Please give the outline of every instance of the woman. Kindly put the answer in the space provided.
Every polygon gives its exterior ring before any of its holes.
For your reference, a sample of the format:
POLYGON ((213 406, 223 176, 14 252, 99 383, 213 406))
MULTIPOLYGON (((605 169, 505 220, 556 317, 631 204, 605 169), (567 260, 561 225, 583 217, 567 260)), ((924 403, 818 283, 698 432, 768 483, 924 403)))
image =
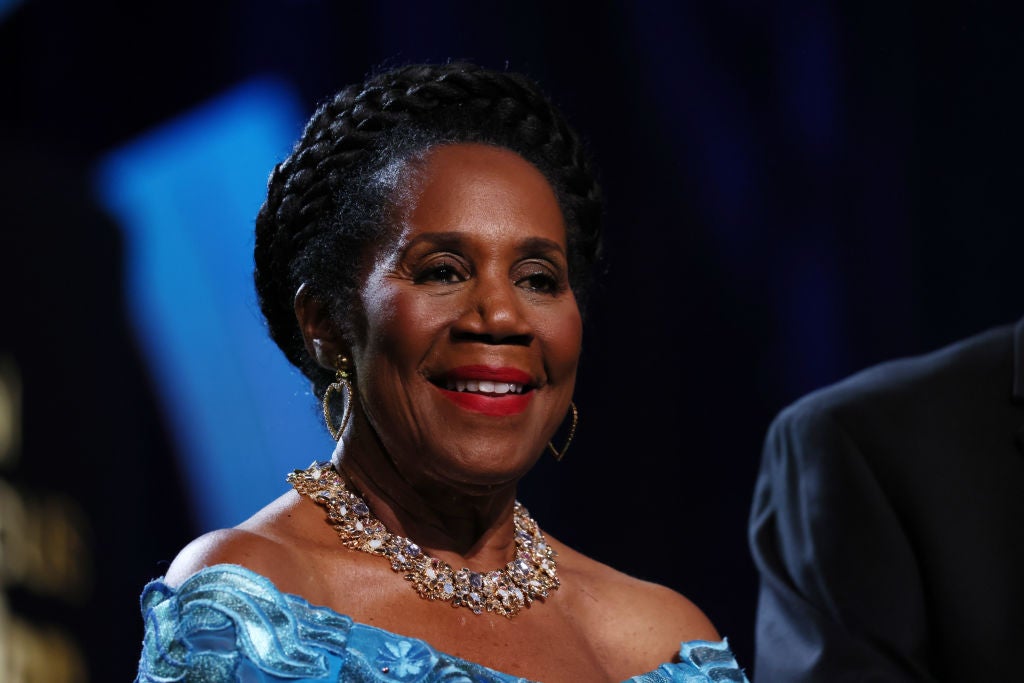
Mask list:
POLYGON ((316 463, 289 476, 293 489, 241 525, 200 537, 179 554, 163 579, 149 584, 143 596, 146 635, 139 680, 576 681, 744 680, 710 621, 691 603, 668 589, 625 576, 546 536, 515 500, 517 483, 547 448, 560 457, 566 450, 549 442, 564 419, 571 439, 577 417, 572 398, 583 329, 578 301, 599 248, 600 197, 579 142, 557 111, 526 78, 463 64, 403 67, 344 90, 317 111, 290 157, 275 169, 256 225, 255 282, 271 335, 286 354, 311 380, 337 444, 331 463, 316 463))

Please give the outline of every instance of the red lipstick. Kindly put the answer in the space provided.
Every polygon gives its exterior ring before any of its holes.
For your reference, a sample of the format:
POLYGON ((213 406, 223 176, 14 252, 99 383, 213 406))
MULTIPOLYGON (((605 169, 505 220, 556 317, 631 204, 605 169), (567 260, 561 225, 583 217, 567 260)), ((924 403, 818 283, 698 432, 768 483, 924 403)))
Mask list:
POLYGON ((500 393, 455 390, 434 384, 443 396, 462 408, 470 411, 492 416, 505 416, 517 414, 524 411, 533 397, 532 378, 529 374, 516 368, 475 365, 454 368, 445 374, 442 383, 450 387, 454 382, 461 383, 486 382, 521 385, 521 393, 508 392, 500 393))

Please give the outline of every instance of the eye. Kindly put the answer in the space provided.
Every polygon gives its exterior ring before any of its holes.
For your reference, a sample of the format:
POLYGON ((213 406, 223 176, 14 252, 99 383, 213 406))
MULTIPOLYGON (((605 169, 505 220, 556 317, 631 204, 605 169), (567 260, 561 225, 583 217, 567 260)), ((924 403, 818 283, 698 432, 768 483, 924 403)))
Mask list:
POLYGON ((516 275, 515 284, 519 287, 534 292, 545 294, 558 294, 564 287, 564 281, 560 274, 545 264, 537 262, 524 263, 516 275))
POLYGON ((444 282, 459 282, 461 278, 454 267, 448 264, 444 264, 433 268, 427 271, 424 275, 423 279, 428 280, 444 282))
POLYGON ((545 293, 552 293, 558 291, 558 282, 552 277, 545 273, 536 273, 520 280, 517 284, 521 287, 534 291, 545 293))
POLYGON ((456 284, 466 280, 468 275, 463 267, 453 259, 445 258, 434 260, 420 268, 415 276, 414 281, 418 283, 429 283, 456 284))

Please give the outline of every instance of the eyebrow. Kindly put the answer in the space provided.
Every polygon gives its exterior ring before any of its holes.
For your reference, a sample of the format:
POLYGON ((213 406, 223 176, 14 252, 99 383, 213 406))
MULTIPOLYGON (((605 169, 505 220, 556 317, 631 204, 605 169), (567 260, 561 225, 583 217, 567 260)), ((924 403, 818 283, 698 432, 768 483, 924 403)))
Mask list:
POLYGON ((529 237, 520 247, 520 251, 553 251, 565 256, 565 248, 556 241, 541 237, 529 237))
MULTIPOLYGON (((440 247, 459 246, 465 241, 466 233, 458 231, 426 232, 417 236, 403 246, 402 253, 406 253, 421 243, 426 243, 433 246, 440 247)), ((542 251, 551 251, 561 254, 564 258, 567 252, 562 245, 555 241, 547 238, 534 236, 527 238, 515 248, 522 253, 542 251)))

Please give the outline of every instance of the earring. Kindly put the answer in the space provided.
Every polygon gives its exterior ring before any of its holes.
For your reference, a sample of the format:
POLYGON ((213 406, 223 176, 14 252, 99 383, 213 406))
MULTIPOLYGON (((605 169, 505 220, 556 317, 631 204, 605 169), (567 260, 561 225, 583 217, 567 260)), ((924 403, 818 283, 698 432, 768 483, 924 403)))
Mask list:
POLYGON ((568 436, 562 449, 558 450, 550 440, 547 446, 557 461, 561 461, 568 449, 574 437, 578 421, 578 411, 574 402, 570 402, 570 407, 572 418, 568 436))
POLYGON ((350 362, 347 357, 340 355, 336 359, 336 375, 335 382, 329 385, 323 397, 322 404, 325 422, 328 429, 335 441, 340 439, 346 428, 351 416, 353 397, 353 392, 350 373, 350 362), (330 401, 333 393, 343 391, 345 392, 345 403, 340 428, 334 428, 330 407, 330 401))

